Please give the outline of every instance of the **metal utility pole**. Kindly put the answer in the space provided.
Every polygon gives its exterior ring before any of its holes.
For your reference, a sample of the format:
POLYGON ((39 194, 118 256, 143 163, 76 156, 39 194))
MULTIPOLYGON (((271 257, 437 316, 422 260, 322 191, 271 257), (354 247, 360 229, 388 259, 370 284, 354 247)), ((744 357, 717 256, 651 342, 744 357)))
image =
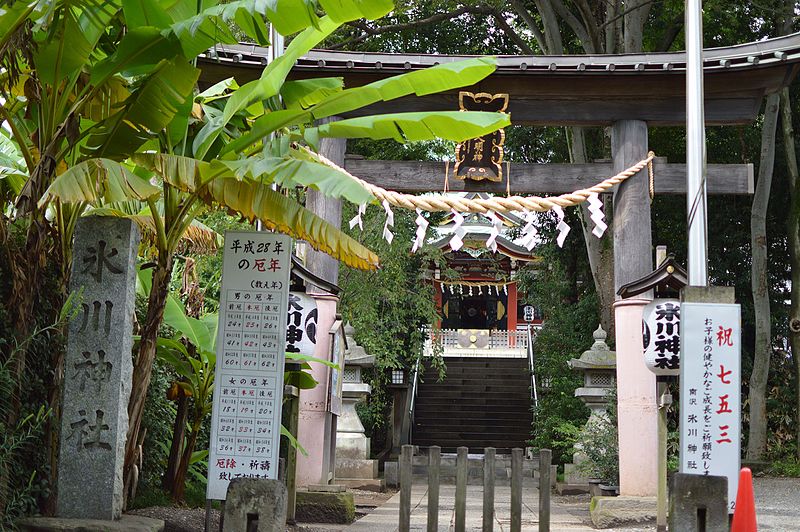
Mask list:
POLYGON ((707 213, 706 190, 706 152, 704 112, 702 12, 702 0, 685 0, 686 68, 686 116, 687 138, 686 154, 687 162, 687 210, 688 232, 688 274, 690 286, 708 286, 707 257, 707 213))

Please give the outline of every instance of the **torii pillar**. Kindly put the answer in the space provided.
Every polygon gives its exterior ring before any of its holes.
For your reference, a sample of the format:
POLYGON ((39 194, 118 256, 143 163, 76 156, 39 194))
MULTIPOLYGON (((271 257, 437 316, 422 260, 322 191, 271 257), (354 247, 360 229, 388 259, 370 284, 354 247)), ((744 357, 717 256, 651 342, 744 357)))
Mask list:
MULTIPOLYGON (((616 335, 619 455, 620 495, 635 496, 657 496, 658 464, 656 376, 645 366, 642 339, 642 319, 644 306, 652 300, 652 291, 637 297, 623 300, 618 298, 614 305, 614 314, 616 335)), ((650 200, 648 171, 644 169, 619 185, 614 195, 613 213, 614 219, 614 267, 615 289, 653 272, 650 200)), ((637 120, 621 120, 613 123, 611 141, 614 173, 620 172, 647 157, 648 150, 648 131, 646 122, 637 120)))

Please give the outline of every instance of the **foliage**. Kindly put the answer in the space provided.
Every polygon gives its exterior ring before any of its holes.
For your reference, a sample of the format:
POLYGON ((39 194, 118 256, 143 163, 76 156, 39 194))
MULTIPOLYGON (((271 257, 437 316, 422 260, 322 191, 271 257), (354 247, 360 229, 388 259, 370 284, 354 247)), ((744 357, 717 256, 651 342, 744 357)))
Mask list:
POLYGON ((783 477, 800 477, 800 461, 797 461, 796 458, 791 457, 783 460, 772 461, 767 471, 769 475, 783 477))
POLYGON ((617 400, 616 391, 612 390, 606 397, 606 414, 590 418, 585 426, 579 442, 581 452, 586 456, 586 461, 580 464, 580 469, 591 477, 599 479, 605 484, 619 486, 619 455, 617 421, 617 400))
MULTIPOLYGON (((38 503, 37 497, 42 489, 40 482, 42 463, 38 461, 39 467, 27 461, 36 454, 34 443, 43 437, 46 424, 51 420, 51 411, 40 398, 37 405, 26 405, 29 413, 12 424, 8 423, 10 412, 21 398, 16 389, 14 366, 23 352, 34 344, 41 343, 46 345, 50 343, 50 335, 58 335, 59 330, 75 315, 79 306, 81 294, 78 292, 71 295, 64 304, 55 323, 33 331, 29 337, 19 343, 9 346, 9 356, 0 362, 0 469, 12 481, 7 485, 1 485, 5 491, 0 498, 4 505, 0 509, 0 528, 12 527, 15 519, 36 510, 38 503)), ((0 337, 0 345, 9 342, 6 338, 0 337)))
POLYGON ((525 301, 541 309, 545 322, 536 335, 534 347, 534 370, 538 384, 539 402, 535 408, 531 444, 536 447, 553 449, 553 463, 563 463, 571 460, 570 445, 560 444, 565 428, 582 425, 588 417, 588 411, 581 401, 574 397, 574 390, 582 384, 582 374, 568 369, 567 361, 577 357, 592 345, 592 334, 599 322, 598 312, 594 289, 582 249, 573 245, 558 249, 552 239, 554 224, 551 216, 543 216, 538 220, 545 244, 536 249, 546 267, 527 265, 519 270, 517 278, 520 291, 526 294, 525 301))
MULTIPOLYGON (((413 370, 420 358, 426 336, 422 329, 436 324, 439 318, 431 284, 421 277, 423 271, 433 265, 440 267, 447 273, 441 252, 426 246, 415 254, 409 252, 408 243, 414 239, 416 213, 400 210, 395 211, 394 239, 391 245, 383 239, 382 232, 385 215, 379 207, 368 207, 363 219, 364 232, 356 228, 350 232, 381 255, 383 268, 374 272, 366 272, 348 268, 341 271, 339 282, 342 289, 341 311, 345 321, 351 323, 356 332, 355 339, 369 354, 375 356, 375 369, 365 373, 365 380, 372 385, 372 394, 366 402, 358 406, 360 417, 370 437, 375 438, 373 448, 379 453, 387 424, 391 399, 387 387, 387 368, 404 368, 413 370)), ((355 214, 355 210, 347 207, 343 211, 343 219, 347 220, 355 214)), ((436 369, 442 369, 442 359, 434 357, 431 361, 436 369)), ((436 378, 438 375, 425 375, 424 378, 436 378)), ((431 220, 431 225, 435 225, 435 215, 431 220)))

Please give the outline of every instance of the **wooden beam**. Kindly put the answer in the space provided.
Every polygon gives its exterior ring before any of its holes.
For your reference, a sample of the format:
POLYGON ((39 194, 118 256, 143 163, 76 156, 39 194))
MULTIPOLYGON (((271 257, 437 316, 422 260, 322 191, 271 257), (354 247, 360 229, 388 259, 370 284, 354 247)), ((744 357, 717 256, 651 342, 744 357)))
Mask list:
MULTIPOLYGON (((611 162, 598 162, 587 164, 523 164, 511 163, 510 168, 510 189, 512 194, 562 194, 589 187, 614 174, 611 162)), ((345 160, 345 168, 351 173, 373 184, 398 192, 415 193, 443 191, 446 164, 438 162, 369 160, 348 156, 345 160)), ((752 195, 754 189, 753 164, 708 164, 708 194, 752 195)), ((657 194, 684 194, 686 185, 686 165, 681 163, 667 163, 666 158, 657 158, 654 165, 655 189, 657 194)), ((490 192, 498 194, 506 194, 506 180, 501 183, 464 181, 452 178, 452 164, 448 189, 454 192, 490 192)))

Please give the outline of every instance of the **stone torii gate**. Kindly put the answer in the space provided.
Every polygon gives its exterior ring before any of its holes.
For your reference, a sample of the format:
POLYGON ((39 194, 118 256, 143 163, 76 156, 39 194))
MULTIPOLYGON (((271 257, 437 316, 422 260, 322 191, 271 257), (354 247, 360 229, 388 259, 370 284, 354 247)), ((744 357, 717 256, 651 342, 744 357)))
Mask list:
MULTIPOLYGON (((501 56, 495 73, 467 91, 509 94, 509 110, 514 124, 549 126, 611 126, 612 161, 588 164, 513 164, 513 193, 564 193, 594 185, 598 178, 616 174, 648 156, 648 125, 685 127, 685 52, 641 54, 574 56, 501 56)), ((641 332, 642 309, 653 296, 646 294, 615 303, 621 495, 655 497, 657 488, 657 416, 655 376, 644 365, 641 332)), ((800 66, 800 34, 765 41, 704 51, 705 115, 707 125, 732 125, 752 123, 757 117, 764 96, 790 84, 800 66)), ((642 171, 614 189, 615 290, 653 271, 650 204, 647 174, 642 171)), ((291 78, 343 76, 347 87, 359 86, 396 74, 465 58, 457 56, 312 51, 295 64, 291 78)), ((330 159, 373 184, 401 192, 426 192, 439 188, 443 178, 441 163, 374 161, 345 158, 345 139, 324 139, 320 150, 330 159)), ((249 45, 220 46, 201 60, 201 83, 212 83, 233 75, 240 84, 258 78, 268 57, 267 49, 249 45)), ((322 465, 323 418, 308 409, 301 411, 300 442, 311 452, 298 473, 298 484, 326 481, 322 465)), ((458 91, 419 97, 408 97, 363 108, 343 117, 402 111, 455 110, 458 100, 458 91)), ((707 165, 709 194, 751 194, 753 190, 753 165, 707 165)), ((656 193, 685 194, 685 165, 658 160, 655 165, 656 193)), ((341 208, 337 201, 309 192, 308 206, 338 226, 341 222, 341 208)), ((312 253, 307 262, 309 269, 329 281, 337 282, 338 263, 326 256, 312 253)), ((505 183, 451 181, 451 191, 505 192, 505 183)), ((317 381, 328 382, 324 375, 316 375, 317 381)), ((319 354, 325 356, 328 347, 323 346, 319 354)), ((335 301, 327 303, 335 311, 335 301)))

